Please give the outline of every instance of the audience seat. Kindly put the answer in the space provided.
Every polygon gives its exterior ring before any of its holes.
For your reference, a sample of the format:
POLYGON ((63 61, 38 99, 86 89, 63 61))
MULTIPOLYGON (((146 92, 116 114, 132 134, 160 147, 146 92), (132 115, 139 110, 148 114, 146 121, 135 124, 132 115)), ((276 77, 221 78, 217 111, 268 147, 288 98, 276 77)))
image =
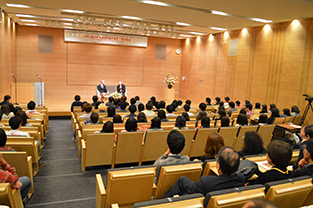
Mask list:
POLYGON ((293 122, 295 118, 295 116, 287 116, 284 121, 284 123, 293 123, 293 122))
POLYGON ((195 130, 194 128, 190 129, 183 129, 177 130, 184 135, 185 139, 185 146, 181 153, 181 155, 188 155, 190 150, 193 138, 194 138, 195 130))
POLYGON ((8 183, 0 183, 0 204, 9 206, 11 208, 24 208, 23 203, 21 197, 20 190, 14 189, 12 189, 10 184, 8 183))
POLYGON ((189 154, 187 155, 190 157, 198 157, 203 155, 204 153, 204 148, 208 137, 211 133, 219 131, 218 130, 218 128, 199 128, 201 129, 197 129, 194 140, 192 142, 189 154))
POLYGON ((216 167, 216 159, 207 159, 209 160, 205 160, 203 163, 203 171, 201 175, 218 175, 216 167))
POLYGON ((235 139, 239 129, 239 127, 220 127, 218 131, 218 132, 223 138, 225 145, 225 146, 229 146, 231 147, 234 141, 234 139, 235 139))
POLYGON ((280 124, 284 123, 284 121, 286 117, 276 117, 273 122, 273 124, 280 124))
POLYGON ((312 188, 312 178, 308 176, 304 176, 300 177, 283 180, 267 183, 265 184, 266 190, 266 194, 265 198, 273 202, 279 207, 290 208, 297 207, 301 207, 304 203, 312 188))
POLYGON ((144 132, 120 132, 117 134, 116 151, 116 156, 113 165, 117 164, 126 163, 138 163, 140 162, 140 158, 142 143, 144 132))
POLYGON ((300 124, 302 117, 302 115, 298 115, 297 117, 296 115, 293 121, 293 124, 298 125, 300 124))
POLYGON ((263 140, 263 145, 266 149, 268 145, 271 142, 273 134, 272 136, 272 134, 275 128, 275 125, 260 125, 257 131, 257 132, 261 137, 263 140))
POLYGON ((204 198, 205 197, 201 194, 188 194, 190 195, 185 195, 178 197, 171 197, 162 199, 152 200, 144 202, 139 202, 134 204, 133 208, 164 208, 162 207, 171 208, 191 208, 189 207, 196 208, 201 208, 203 207, 202 202, 204 198))
POLYGON ((235 188, 220 190, 207 193, 203 202, 204 208, 240 208, 246 203, 252 199, 259 198, 264 198, 264 188, 266 188, 262 185, 251 185, 251 186, 235 188))
POLYGON ((201 175, 202 169, 202 164, 201 160, 196 162, 186 163, 182 164, 170 165, 165 165, 160 167, 159 176, 158 178, 156 191, 155 195, 155 199, 158 199, 163 198, 165 193, 172 187, 179 177, 184 176, 195 182, 198 181, 201 175))
POLYGON ((246 132, 249 131, 256 131, 258 127, 258 126, 254 125, 256 126, 241 126, 238 132, 238 134, 236 138, 235 138, 232 146, 236 151, 240 151, 244 145, 244 141, 243 138, 246 132))
POLYGON ((115 143, 114 142, 115 134, 113 133, 103 133, 99 134, 95 133, 97 134, 87 134, 87 136, 86 140, 82 139, 81 142, 82 150, 82 154, 81 163, 82 171, 85 171, 85 167, 91 166, 95 166, 106 165, 112 164, 113 169, 114 148, 115 143))
POLYGON ((106 189, 104 186, 102 176, 99 174, 96 175, 96 208, 107 208, 111 207, 111 204, 117 203, 121 206, 129 205, 127 207, 132 207, 134 203, 139 202, 146 201, 150 200, 153 192, 155 173, 156 167, 152 166, 141 167, 131 168, 125 168, 109 169, 107 174, 107 178, 106 189))

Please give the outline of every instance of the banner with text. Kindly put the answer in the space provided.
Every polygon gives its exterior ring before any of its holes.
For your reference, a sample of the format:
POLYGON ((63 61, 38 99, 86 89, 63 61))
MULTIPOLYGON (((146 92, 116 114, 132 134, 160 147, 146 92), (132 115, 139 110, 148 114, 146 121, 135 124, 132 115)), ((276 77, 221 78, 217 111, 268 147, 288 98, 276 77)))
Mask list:
POLYGON ((143 47, 147 47, 147 44, 148 38, 146 37, 129 35, 115 34, 100 32, 81 31, 73 30, 64 30, 64 41, 73 42, 95 43, 100 44, 120 45, 129 46, 143 47))

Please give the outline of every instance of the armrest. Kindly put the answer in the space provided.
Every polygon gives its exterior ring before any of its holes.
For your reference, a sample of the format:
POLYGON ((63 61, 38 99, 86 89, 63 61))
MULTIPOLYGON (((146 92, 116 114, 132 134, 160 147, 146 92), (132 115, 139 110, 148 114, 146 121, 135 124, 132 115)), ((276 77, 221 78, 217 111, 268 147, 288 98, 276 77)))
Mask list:
POLYGON ((84 139, 81 139, 81 143, 82 149, 86 149, 86 144, 84 139))
POLYGON ((101 174, 96 174, 96 208, 103 208, 105 207, 106 199, 106 192, 103 182, 101 174))
POLYGON ((112 203, 111 208, 119 208, 119 206, 116 202, 115 204, 113 204, 112 203))

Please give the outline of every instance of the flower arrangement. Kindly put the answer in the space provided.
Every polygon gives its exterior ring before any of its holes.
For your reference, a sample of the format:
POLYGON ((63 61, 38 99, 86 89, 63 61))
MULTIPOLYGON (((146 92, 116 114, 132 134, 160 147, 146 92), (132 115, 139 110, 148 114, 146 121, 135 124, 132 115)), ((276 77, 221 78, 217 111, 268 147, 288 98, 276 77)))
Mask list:
POLYGON ((172 88, 172 86, 176 84, 178 82, 177 80, 177 76, 175 77, 176 76, 172 73, 167 75, 166 76, 164 82, 165 82, 168 87, 168 88, 172 88))
POLYGON ((115 97, 119 97, 123 96, 119 93, 115 92, 113 94, 112 92, 109 96, 115 97))

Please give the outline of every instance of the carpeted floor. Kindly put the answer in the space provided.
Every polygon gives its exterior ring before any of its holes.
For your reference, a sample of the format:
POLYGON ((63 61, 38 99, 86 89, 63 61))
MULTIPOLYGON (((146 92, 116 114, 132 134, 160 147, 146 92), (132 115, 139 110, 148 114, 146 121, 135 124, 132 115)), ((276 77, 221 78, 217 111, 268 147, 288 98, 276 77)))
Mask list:
POLYGON ((81 170, 81 160, 77 154, 77 149, 74 142, 69 119, 67 120, 50 120, 50 125, 44 149, 42 151, 43 155, 40 161, 45 164, 34 179, 34 186, 35 192, 25 207, 29 208, 33 207, 50 208, 75 208, 91 208, 95 207, 96 200, 95 197, 96 181, 95 176, 98 172, 105 178, 107 170, 106 167, 101 167, 87 170, 83 173, 81 170))

